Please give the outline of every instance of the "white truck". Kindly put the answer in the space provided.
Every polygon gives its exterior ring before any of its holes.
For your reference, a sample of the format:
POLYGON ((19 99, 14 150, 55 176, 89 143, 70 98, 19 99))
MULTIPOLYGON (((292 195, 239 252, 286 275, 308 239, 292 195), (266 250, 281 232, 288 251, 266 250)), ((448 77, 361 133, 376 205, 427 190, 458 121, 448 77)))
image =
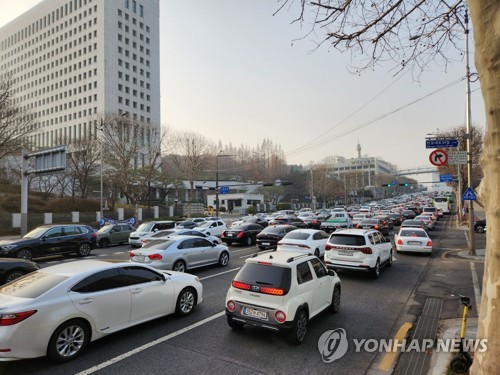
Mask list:
POLYGON ((351 219, 347 212, 334 211, 330 217, 325 221, 321 222, 320 229, 326 232, 331 232, 335 231, 339 229, 345 229, 352 228, 353 224, 351 219))

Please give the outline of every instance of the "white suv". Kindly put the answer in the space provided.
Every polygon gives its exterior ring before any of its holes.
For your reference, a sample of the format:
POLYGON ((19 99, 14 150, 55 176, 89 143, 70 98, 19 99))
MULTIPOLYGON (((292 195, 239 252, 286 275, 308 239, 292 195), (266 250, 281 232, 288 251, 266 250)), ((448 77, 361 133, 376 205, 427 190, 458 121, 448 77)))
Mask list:
POLYGON ((228 325, 235 330, 240 329, 246 324, 275 331, 286 332, 291 343, 296 344, 301 344, 305 338, 309 319, 328 308, 331 312, 336 313, 340 306, 341 284, 339 277, 333 270, 328 270, 322 262, 314 255, 288 251, 286 252, 266 252, 247 259, 245 263, 232 282, 226 297, 226 313, 228 325))
POLYGON ((393 246, 390 239, 385 237, 377 230, 353 229, 347 229, 334 232, 330 236, 326 245, 324 259, 327 267, 335 269, 343 269, 360 270, 370 272, 374 278, 378 278, 380 273, 380 267, 386 265, 391 267, 392 263, 393 246))
POLYGON ((201 223, 196 227, 193 228, 193 229, 201 232, 208 236, 209 235, 214 236, 221 237, 222 232, 227 229, 227 224, 223 221, 219 219, 217 220, 209 220, 203 223, 201 223))

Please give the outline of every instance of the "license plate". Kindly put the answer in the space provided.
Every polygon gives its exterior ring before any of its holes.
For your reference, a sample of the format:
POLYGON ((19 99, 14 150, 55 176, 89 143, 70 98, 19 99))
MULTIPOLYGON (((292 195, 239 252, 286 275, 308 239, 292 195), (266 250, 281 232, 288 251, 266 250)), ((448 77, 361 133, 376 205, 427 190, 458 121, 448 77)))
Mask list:
POLYGON ((353 251, 339 250, 338 253, 338 255, 345 256, 353 256, 353 251))
POLYGON ((231 233, 226 233, 227 238, 228 237, 232 237, 234 235, 231 233))
POLYGON ((363 229, 371 229, 371 227, 367 226, 363 226, 363 229))
POLYGON ((270 246, 270 243, 268 242, 262 242, 262 245, 265 246, 270 246))
POLYGON ((421 243, 417 241, 408 241, 408 245, 420 245, 421 243))
POLYGON ((144 262, 145 258, 145 256, 140 255, 136 255, 134 258, 134 260, 140 262, 144 262))
POLYGON ((263 320, 268 320, 268 315, 266 311, 261 311, 246 307, 243 307, 242 310, 242 315, 248 316, 263 320))

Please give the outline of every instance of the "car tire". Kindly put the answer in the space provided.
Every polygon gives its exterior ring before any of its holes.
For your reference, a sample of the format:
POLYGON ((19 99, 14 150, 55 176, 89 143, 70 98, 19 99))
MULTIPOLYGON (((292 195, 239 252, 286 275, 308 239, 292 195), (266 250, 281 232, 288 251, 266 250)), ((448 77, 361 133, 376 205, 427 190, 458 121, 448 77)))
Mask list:
POLYGON ((341 296, 341 292, 340 287, 336 286, 335 287, 332 296, 332 301, 330 307, 330 312, 335 313, 337 313, 338 312, 340 308, 341 296))
POLYGON ((49 341, 47 349, 47 356, 52 360, 58 362, 64 362, 69 361, 77 357, 85 348, 90 340, 90 331, 88 326, 84 321, 77 319, 71 320, 64 323, 57 328, 52 335, 49 341))
POLYGON ((378 279, 380 275, 380 261, 378 258, 375 265, 370 271, 373 278, 378 279))
POLYGON ((225 242, 227 246, 231 246, 232 245, 232 241, 225 241, 225 242))
POLYGON ((484 231, 485 228, 481 225, 479 225, 475 227, 475 232, 480 233, 484 233, 485 229, 484 231))
POLYGON ((27 248, 22 248, 24 249, 20 249, 16 254, 16 257, 22 259, 32 260, 33 256, 33 251, 27 248))
POLYGON ((191 313, 194 308, 196 304, 197 299, 195 290, 191 287, 187 287, 180 292, 177 300, 176 307, 176 314, 180 316, 185 316, 191 313))
POLYGON ((248 236, 246 239, 246 244, 247 246, 251 246, 253 244, 253 240, 251 236, 248 236))
POLYGON ((105 248, 109 246, 109 240, 107 239, 101 239, 99 242, 99 247, 101 248, 105 248))
POLYGON ((5 283, 7 283, 23 276, 26 274, 24 271, 19 270, 15 270, 10 272, 9 272, 4 279, 5 283))
POLYGON ((244 323, 237 321, 233 320, 230 316, 227 316, 227 322, 228 324, 233 330, 238 331, 242 330, 244 326, 244 323))
POLYGON ((320 258, 320 253, 319 249, 315 249, 314 254, 317 258, 320 258))
POLYGON ((88 243, 83 243, 79 245, 77 252, 77 256, 81 257, 85 257, 90 255, 92 248, 90 244, 88 243))
POLYGON ((390 267, 391 267, 393 263, 393 253, 392 249, 391 249, 389 258, 387 263, 389 268, 390 267))
POLYGON ((172 270, 174 271, 181 272, 185 272, 186 270, 186 265, 184 261, 180 260, 177 260, 173 265, 172 270))
POLYGON ((219 257, 219 265, 222 267, 228 266, 227 265, 229 261, 229 253, 225 251, 221 253, 219 257))
POLYGON ((304 340, 307 333, 308 318, 305 309, 299 309, 296 314, 293 327, 289 333, 288 338, 289 342, 294 345, 300 345, 304 340))

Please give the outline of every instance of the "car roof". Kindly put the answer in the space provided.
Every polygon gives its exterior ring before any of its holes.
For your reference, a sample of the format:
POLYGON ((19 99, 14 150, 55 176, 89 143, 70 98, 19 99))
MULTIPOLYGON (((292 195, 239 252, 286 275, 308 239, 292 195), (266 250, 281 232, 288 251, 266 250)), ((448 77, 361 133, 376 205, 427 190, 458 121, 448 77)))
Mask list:
POLYGON ((76 260, 78 261, 67 262, 43 268, 41 271, 47 273, 54 274, 58 275, 71 276, 79 274, 90 273, 101 270, 107 269, 111 267, 128 266, 132 264, 129 262, 120 262, 116 263, 102 260, 76 260))
POLYGON ((304 252, 288 251, 274 251, 268 252, 258 253, 252 257, 245 260, 249 263, 268 262, 272 262, 273 264, 288 265, 296 261, 301 261, 312 258, 317 258, 311 254, 305 254, 304 252))
POLYGON ((368 233, 376 232, 376 230, 370 229, 356 229, 352 228, 354 229, 345 229, 337 230, 330 235, 334 235, 339 234, 345 235, 347 234, 356 235, 364 235, 368 233))

